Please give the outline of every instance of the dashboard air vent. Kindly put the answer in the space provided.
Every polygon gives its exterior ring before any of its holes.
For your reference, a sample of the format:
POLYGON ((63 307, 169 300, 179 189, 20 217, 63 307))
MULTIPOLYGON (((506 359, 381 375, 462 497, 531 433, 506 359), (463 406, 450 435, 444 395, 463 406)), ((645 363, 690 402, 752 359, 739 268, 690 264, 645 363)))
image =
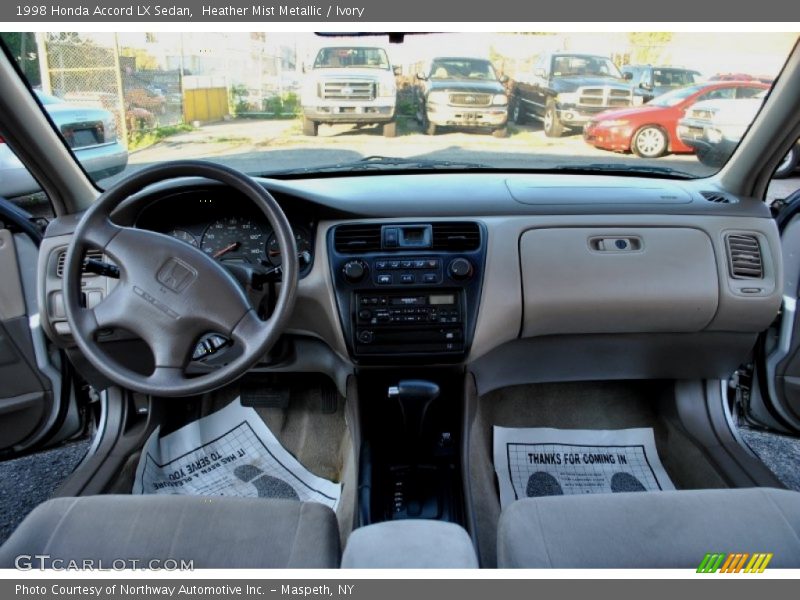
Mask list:
POLYGON ((337 252, 344 253, 379 251, 381 247, 381 228, 380 224, 364 224, 362 225, 341 225, 336 228, 334 234, 334 246, 337 252))
MULTIPOLYGON (((57 260, 56 273, 59 278, 63 278, 66 254, 65 250, 59 253, 57 260)), ((87 250, 86 257, 100 261, 104 260, 102 252, 98 250, 87 250)), ((85 272, 85 270, 82 272, 88 277, 93 277, 95 274, 85 272)))
POLYGON ((713 203, 722 204, 729 204, 734 203, 737 201, 728 195, 721 192, 715 191, 702 191, 701 194, 706 200, 713 203))
POLYGON ((432 227, 433 250, 450 251, 467 251, 479 249, 481 238, 480 229, 477 223, 471 222, 433 222, 432 227))
POLYGON ((736 279, 762 279, 764 274, 761 250, 757 237, 753 235, 741 234, 729 234, 726 239, 728 254, 730 276, 736 279))

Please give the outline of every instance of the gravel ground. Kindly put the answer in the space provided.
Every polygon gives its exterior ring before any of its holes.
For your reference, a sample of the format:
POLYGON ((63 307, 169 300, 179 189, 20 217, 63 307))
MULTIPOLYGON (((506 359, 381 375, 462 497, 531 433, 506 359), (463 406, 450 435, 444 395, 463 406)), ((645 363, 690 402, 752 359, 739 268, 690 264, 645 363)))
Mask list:
POLYGON ((745 442, 762 461, 778 478, 787 487, 796 491, 800 491, 800 438, 791 436, 757 430, 745 427, 740 427, 739 431, 745 442))
POLYGON ((16 459, 0 462, 0 545, 4 542, 28 513, 41 503, 50 498, 56 489, 68 475, 72 473, 87 452, 91 441, 87 439, 69 443, 59 447, 16 459))

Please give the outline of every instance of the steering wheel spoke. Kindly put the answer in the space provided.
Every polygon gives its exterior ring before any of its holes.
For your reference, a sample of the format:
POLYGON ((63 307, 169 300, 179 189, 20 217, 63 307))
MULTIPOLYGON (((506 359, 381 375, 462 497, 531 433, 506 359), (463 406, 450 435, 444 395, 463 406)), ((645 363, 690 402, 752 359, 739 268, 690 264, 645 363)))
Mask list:
POLYGON ((183 367, 174 367, 156 366, 153 372, 146 377, 147 384, 157 388, 166 389, 181 384, 186 380, 183 367))
POLYGON ((258 316, 254 309, 247 311, 231 330, 230 335, 234 342, 240 344, 246 349, 252 344, 252 340, 259 338, 261 333, 267 325, 268 322, 262 321, 258 316))
POLYGON ((122 295, 113 293, 91 309, 86 309, 92 312, 97 330, 107 329, 119 326, 129 326, 125 317, 127 310, 126 302, 122 301, 122 295))
POLYGON ((83 239, 86 245, 91 246, 104 251, 111 242, 124 228, 113 223, 108 216, 97 215, 91 219, 91 225, 88 227, 83 239))
POLYGON ((153 354, 156 368, 178 369, 182 370, 188 362, 190 352, 199 336, 189 331, 185 331, 184 333, 176 335, 168 335, 156 336, 155 338, 145 339, 149 346, 153 354))

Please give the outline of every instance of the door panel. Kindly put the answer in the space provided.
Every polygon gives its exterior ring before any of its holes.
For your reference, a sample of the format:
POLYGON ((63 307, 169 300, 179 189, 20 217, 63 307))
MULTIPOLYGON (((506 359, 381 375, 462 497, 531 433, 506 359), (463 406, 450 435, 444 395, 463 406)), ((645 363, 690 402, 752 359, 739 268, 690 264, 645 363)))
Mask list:
MULTIPOLYGON (((44 438, 53 422, 54 406, 54 386, 60 383, 45 375, 40 368, 34 341, 35 332, 32 325, 37 319, 32 320, 23 283, 25 276, 23 269, 36 269, 36 261, 26 261, 33 264, 19 265, 17 245, 21 243, 36 247, 21 233, 18 238, 8 229, 0 229, 0 325, 0 452, 5 454, 23 450, 40 441, 44 438)), ((7 212, 2 218, 8 218, 7 212)))
POLYGON ((781 317, 765 335, 761 359, 757 363, 760 386, 752 396, 748 412, 750 416, 762 424, 772 428, 787 431, 800 431, 800 317, 797 304, 800 291, 800 191, 785 200, 785 205, 776 218, 781 235, 781 245, 784 268, 784 286, 781 317))

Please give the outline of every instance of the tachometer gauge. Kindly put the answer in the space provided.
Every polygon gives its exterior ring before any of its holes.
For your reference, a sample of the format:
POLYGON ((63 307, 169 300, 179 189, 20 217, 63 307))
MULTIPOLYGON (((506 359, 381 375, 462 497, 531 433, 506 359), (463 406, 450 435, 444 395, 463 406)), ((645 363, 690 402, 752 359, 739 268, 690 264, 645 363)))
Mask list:
POLYGON ((243 217, 232 216, 219 219, 210 224, 203 235, 200 248, 213 258, 225 261, 229 260, 255 263, 259 263, 264 258, 264 249, 268 233, 266 228, 259 223, 243 217))
POLYGON ((195 247, 199 247, 199 242, 196 236, 191 233, 184 230, 176 229, 169 232, 168 235, 182 241, 187 243, 195 247))
MULTIPOLYGON (((300 268, 302 269, 310 260, 311 245, 310 234, 305 230, 301 228, 294 228, 295 243, 300 260, 300 268)), ((267 260, 274 266, 279 266, 281 263, 281 250, 279 246, 277 238, 274 233, 271 233, 267 242, 267 260)))

